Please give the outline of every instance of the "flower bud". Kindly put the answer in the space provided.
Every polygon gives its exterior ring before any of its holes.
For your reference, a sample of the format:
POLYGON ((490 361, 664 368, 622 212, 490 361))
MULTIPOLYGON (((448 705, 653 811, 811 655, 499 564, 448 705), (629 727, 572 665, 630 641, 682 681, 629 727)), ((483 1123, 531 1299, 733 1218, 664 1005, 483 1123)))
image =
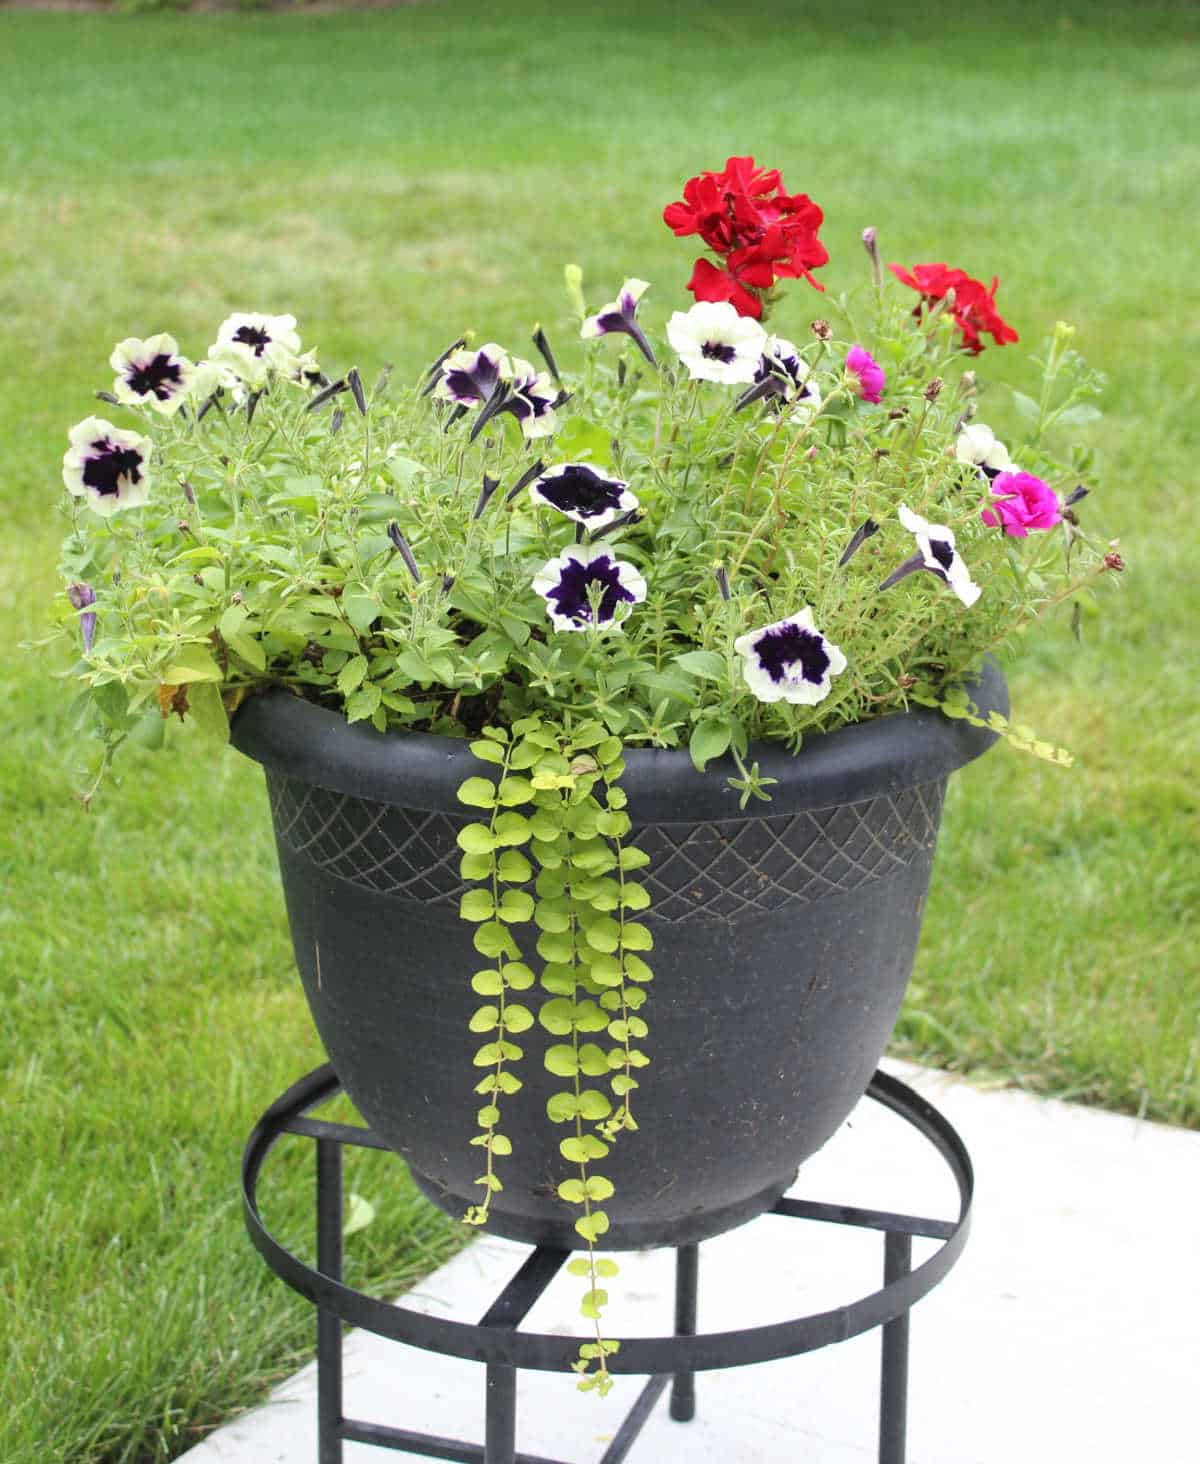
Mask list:
POLYGON ((962 376, 960 380, 959 389, 961 395, 966 396, 972 395, 976 391, 977 385, 977 378, 976 373, 972 370, 968 370, 963 372, 962 376))
POLYGON ((813 333, 816 338, 822 341, 827 341, 831 339, 833 332, 827 320, 823 319, 816 319, 811 324, 811 328, 813 333))
POLYGON ((1103 564, 1105 569, 1111 571, 1120 572, 1125 569, 1125 563, 1121 555, 1115 551, 1111 551, 1104 556, 1103 564))
POLYGON ((932 403, 938 398, 944 386, 944 380, 939 377, 935 377, 929 382, 924 390, 924 396, 927 401, 932 403))

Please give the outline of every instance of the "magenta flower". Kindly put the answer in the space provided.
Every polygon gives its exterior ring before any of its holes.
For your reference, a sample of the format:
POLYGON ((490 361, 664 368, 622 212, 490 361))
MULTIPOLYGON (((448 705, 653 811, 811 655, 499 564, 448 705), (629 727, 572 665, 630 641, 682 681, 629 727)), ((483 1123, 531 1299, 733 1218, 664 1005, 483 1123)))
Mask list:
POLYGON ((856 389, 860 398, 875 405, 880 402, 886 379, 884 371, 866 350, 856 343, 849 351, 846 360, 847 372, 857 379, 856 389))
POLYGON ((981 519, 990 527, 1002 525, 1007 536, 1026 537, 1030 529, 1047 530, 1062 522, 1062 508, 1057 496, 1047 483, 1034 475, 1022 472, 1002 472, 995 477, 990 487, 995 503, 981 511, 981 519))

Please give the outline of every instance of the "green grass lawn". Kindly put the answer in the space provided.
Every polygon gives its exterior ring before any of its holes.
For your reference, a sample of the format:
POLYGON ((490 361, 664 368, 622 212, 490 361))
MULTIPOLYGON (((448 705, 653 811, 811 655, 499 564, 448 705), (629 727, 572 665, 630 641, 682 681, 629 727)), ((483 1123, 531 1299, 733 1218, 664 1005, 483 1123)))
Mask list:
MULTIPOLYGON (((197 356, 231 309, 291 310, 328 361, 413 370, 466 327, 514 344, 540 319, 567 350, 561 264, 577 259, 600 301, 629 273, 652 280, 651 309, 680 308, 693 253, 658 221, 687 175, 751 150, 825 207, 831 293, 862 283, 861 227, 877 225, 887 260, 945 260, 1002 282, 999 302, 1024 344, 982 356, 983 421, 1017 433, 1006 382, 1029 383, 1022 355, 1064 317, 1110 382, 1095 440, 1105 483, 1083 508, 1120 539, 1130 569, 1076 645, 1065 620, 1052 626, 1010 676, 1019 718, 1076 750, 1070 773, 998 749, 953 785, 921 954, 894 1050, 934 1063, 1173 1122, 1200 1123, 1194 919, 1197 901, 1196 486, 1200 304, 1195 261, 1195 201, 1200 192, 1200 21, 1193 7, 1084 3, 905 6, 846 0, 834 9, 619 0, 588 6, 460 0, 338 17, 201 15, 160 18, 0 13, 0 362, 2 686, 8 718, 0 749, 0 921, 3 927, 0 1458, 7 1464, 131 1464, 170 1458, 295 1361, 311 1340, 307 1308, 271 1278, 244 1238, 235 1197, 237 1152, 255 1114, 321 1054, 294 979, 259 771, 183 735, 162 755, 131 754, 90 816, 74 802, 92 752, 68 736, 58 665, 19 646, 40 635, 55 564, 65 429, 88 412, 116 339, 167 329, 197 356)), ((351 1183, 380 1213, 350 1244, 353 1279, 393 1291, 450 1251, 458 1235, 365 1154, 351 1183)), ((277 1184, 267 1196, 282 1230, 301 1232, 308 1196, 277 1184)), ((822 298, 797 284, 778 321, 801 338, 822 298)))

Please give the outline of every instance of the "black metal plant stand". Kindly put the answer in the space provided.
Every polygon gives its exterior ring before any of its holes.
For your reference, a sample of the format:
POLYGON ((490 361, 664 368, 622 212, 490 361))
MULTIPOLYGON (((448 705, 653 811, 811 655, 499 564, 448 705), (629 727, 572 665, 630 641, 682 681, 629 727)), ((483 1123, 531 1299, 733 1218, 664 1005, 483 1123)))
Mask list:
MULTIPOLYGON (((306 1111, 338 1094, 341 1084, 329 1064, 310 1073, 282 1095, 260 1119, 248 1141, 241 1166, 245 1217, 252 1240, 275 1273, 318 1307, 317 1326, 319 1464, 341 1464, 345 1440, 466 1464, 572 1464, 516 1451, 516 1374, 519 1369, 568 1372, 577 1355, 579 1338, 520 1331, 520 1324, 571 1253, 536 1246, 476 1325, 433 1317, 356 1292, 342 1282, 342 1146, 388 1148, 367 1128, 307 1118, 306 1111), (478 1444, 343 1417, 342 1330, 343 1321, 408 1345, 486 1364, 486 1441, 478 1444), (260 1172, 272 1147, 287 1132, 316 1140, 317 1263, 310 1268, 273 1238, 260 1216, 256 1194, 260 1172)), ((671 1384, 670 1417, 684 1423, 695 1416, 695 1373, 779 1359, 822 1348, 877 1327, 882 1328, 879 1464, 904 1464, 908 1369, 908 1314, 913 1304, 940 1282, 959 1258, 967 1237, 973 1188, 972 1162, 960 1137, 936 1109, 903 1083, 877 1071, 866 1093, 913 1127, 942 1157, 958 1185, 959 1215, 953 1222, 783 1197, 768 1214, 884 1232, 884 1287, 840 1308, 779 1323, 717 1333, 697 1333, 698 1244, 677 1247, 674 1335, 625 1339, 607 1364, 612 1373, 648 1375, 648 1381, 604 1453, 601 1464, 624 1461, 661 1393, 671 1384), (942 1241, 938 1250, 918 1267, 912 1268, 913 1236, 942 1241)))

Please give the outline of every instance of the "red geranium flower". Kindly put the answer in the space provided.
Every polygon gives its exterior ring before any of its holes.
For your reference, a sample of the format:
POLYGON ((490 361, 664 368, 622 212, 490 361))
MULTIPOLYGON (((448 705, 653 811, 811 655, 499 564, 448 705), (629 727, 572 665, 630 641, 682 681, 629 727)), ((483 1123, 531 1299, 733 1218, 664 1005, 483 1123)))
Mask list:
POLYGON ((721 173, 707 172, 687 181, 683 200, 664 209, 664 220, 679 237, 697 233, 713 252, 725 260, 723 269, 705 260, 698 260, 688 287, 701 300, 729 300, 742 315, 762 315, 762 296, 780 278, 807 278, 816 289, 823 289, 810 272, 828 262, 828 253, 817 237, 824 213, 807 195, 784 193, 779 170, 758 168, 752 157, 733 157, 721 173))
POLYGON ((910 272, 895 264, 888 265, 896 278, 921 294, 922 300, 914 313, 919 316, 923 309, 943 299, 950 290, 954 291, 953 317, 962 334, 962 344, 973 354, 979 354, 983 348, 981 334, 990 333, 997 345, 1017 342, 1019 334, 1002 319, 995 307, 995 295, 999 278, 994 276, 990 289, 960 269, 950 268, 943 263, 916 264, 910 272))

